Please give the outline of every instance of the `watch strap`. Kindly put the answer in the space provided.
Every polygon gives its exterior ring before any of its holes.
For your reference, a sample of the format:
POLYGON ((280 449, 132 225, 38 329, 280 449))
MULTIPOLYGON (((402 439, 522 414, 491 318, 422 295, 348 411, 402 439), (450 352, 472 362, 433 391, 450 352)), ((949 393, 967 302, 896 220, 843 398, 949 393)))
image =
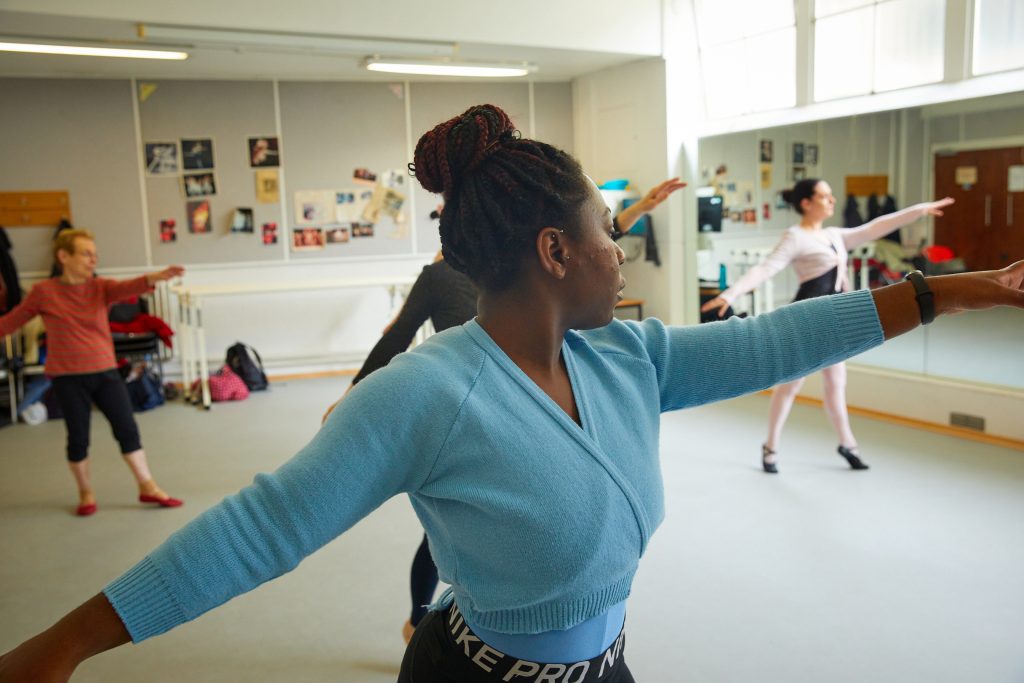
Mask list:
POLYGON ((912 283, 915 291, 915 298, 919 307, 920 317, 922 325, 930 324, 935 318, 934 295, 930 289, 923 274, 920 270, 915 270, 908 273, 905 277, 906 280, 912 283))

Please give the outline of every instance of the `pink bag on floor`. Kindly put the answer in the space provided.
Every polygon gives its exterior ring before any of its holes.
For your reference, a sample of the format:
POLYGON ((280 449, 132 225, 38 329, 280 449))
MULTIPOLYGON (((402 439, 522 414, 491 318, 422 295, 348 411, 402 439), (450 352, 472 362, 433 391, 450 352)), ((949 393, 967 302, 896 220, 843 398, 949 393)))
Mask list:
MULTIPOLYGON (((249 395, 249 390, 241 378, 225 364, 209 378, 209 388, 212 401, 217 402, 240 400, 246 399, 249 395)), ((193 385, 192 390, 194 394, 200 388, 198 379, 193 385)))

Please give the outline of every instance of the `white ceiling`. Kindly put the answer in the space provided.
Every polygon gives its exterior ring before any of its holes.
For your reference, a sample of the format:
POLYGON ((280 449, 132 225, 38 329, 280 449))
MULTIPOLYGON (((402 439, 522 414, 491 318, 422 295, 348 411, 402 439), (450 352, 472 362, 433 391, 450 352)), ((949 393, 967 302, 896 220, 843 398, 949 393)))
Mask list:
MULTIPOLYGON (((199 44, 202 40, 147 40, 138 38, 138 23, 131 20, 116 20, 0 10, 0 36, 22 40, 44 38, 123 44, 127 46, 182 46, 190 55, 188 60, 177 62, 149 60, 40 55, 0 52, 0 75, 13 76, 117 77, 170 78, 332 80, 362 80, 379 81, 444 79, 375 74, 362 69, 361 62, 369 55, 365 50, 320 52, 302 48, 199 44)), ((478 61, 529 62, 539 67, 530 80, 564 82, 584 74, 648 58, 650 54, 573 50, 521 45, 459 42, 456 48, 459 59, 478 61)))

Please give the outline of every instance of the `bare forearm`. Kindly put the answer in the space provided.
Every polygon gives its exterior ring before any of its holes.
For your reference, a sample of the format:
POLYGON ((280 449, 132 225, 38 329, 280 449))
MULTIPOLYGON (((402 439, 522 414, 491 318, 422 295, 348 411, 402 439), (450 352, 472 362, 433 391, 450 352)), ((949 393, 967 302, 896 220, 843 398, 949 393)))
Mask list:
MULTIPOLYGON (((997 271, 985 271, 930 277, 924 279, 933 294, 933 304, 936 317, 946 314, 974 310, 982 310, 998 306, 1011 306, 1024 309, 1024 260, 997 271)), ((913 329, 921 324, 921 315, 913 285, 906 281, 872 291, 884 335, 887 340, 913 329)))
POLYGON ((19 681, 67 681, 81 662, 95 655, 128 642, 130 637, 122 622, 104 595, 99 593, 61 619, 51 627, 0 658, 0 683, 19 681))

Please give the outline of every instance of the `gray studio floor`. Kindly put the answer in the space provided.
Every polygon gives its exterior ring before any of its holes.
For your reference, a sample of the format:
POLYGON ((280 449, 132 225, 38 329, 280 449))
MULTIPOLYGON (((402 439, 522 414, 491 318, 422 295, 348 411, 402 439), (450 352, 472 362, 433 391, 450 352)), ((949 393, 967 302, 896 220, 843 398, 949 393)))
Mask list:
MULTIPOLYGON (((665 416, 662 441, 668 515, 641 565, 628 610, 626 654, 638 681, 749 682, 1024 682, 1024 453, 857 418, 853 422, 872 471, 857 474, 844 468, 821 410, 797 405, 790 423, 777 478, 761 473, 757 462, 768 399, 758 396, 665 416)), ((154 471, 164 488, 188 501, 181 510, 142 510, 104 423, 94 420, 94 469, 101 509, 93 519, 74 518, 72 482, 62 461, 63 426, 58 422, 0 429, 0 651, 4 651, 94 593, 177 527, 293 453, 316 430, 322 410, 345 388, 343 378, 281 383, 241 404, 218 405, 210 414, 176 403, 139 416, 154 471)), ((75 681, 301 682, 326 681, 388 682, 395 679, 403 649, 399 631, 407 612, 407 568, 421 533, 407 500, 395 499, 288 575, 158 639, 99 656, 82 667, 75 681)))

